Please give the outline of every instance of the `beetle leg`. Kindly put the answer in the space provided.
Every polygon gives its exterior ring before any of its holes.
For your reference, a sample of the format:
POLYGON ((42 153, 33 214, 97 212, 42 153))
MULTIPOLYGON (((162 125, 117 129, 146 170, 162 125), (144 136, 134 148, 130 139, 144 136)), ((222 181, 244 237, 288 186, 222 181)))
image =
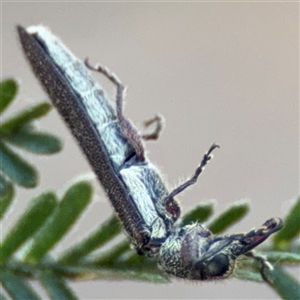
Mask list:
POLYGON ((209 149, 202 159, 201 163, 197 168, 193 177, 182 184, 178 187, 173 190, 167 197, 162 200, 162 205, 172 217, 174 223, 179 217, 180 215, 180 208, 178 203, 174 198, 176 195, 180 193, 188 187, 193 184, 195 184, 200 174, 201 174, 205 167, 212 157, 212 152, 215 148, 219 148, 219 146, 215 144, 213 144, 209 149))
POLYGON ((215 148, 219 148, 219 146, 218 145, 214 143, 209 149, 202 159, 201 163, 197 168, 193 177, 188 180, 175 189, 169 194, 165 200, 166 201, 171 198, 185 190, 185 189, 191 185, 195 184, 199 176, 202 172, 204 169, 204 168, 211 159, 212 157, 212 152, 215 148))
POLYGON ((163 125, 164 121, 163 117, 161 115, 157 114, 152 118, 144 122, 144 126, 147 127, 153 124, 154 122, 156 125, 156 126, 153 132, 148 134, 143 134, 142 137, 145 140, 157 140, 159 137, 163 129, 163 125))
POLYGON ((270 262, 263 256, 259 254, 258 254, 254 252, 256 251, 252 250, 248 252, 243 255, 250 257, 254 259, 258 262, 260 263, 260 271, 261 275, 265 281, 268 281, 268 279, 265 275, 264 271, 266 270, 264 269, 268 269, 272 271, 274 268, 270 262))
POLYGON ((123 112, 123 107, 125 90, 126 88, 116 75, 112 73, 106 68, 99 65, 95 66, 90 65, 87 57, 84 62, 87 68, 91 69, 90 70, 102 73, 105 76, 115 85, 117 90, 116 95, 116 107, 117 117, 123 133, 132 145, 136 152, 136 157, 137 155, 138 160, 143 161, 145 160, 145 151, 142 142, 142 138, 136 129, 131 123, 131 122, 124 117, 123 112))

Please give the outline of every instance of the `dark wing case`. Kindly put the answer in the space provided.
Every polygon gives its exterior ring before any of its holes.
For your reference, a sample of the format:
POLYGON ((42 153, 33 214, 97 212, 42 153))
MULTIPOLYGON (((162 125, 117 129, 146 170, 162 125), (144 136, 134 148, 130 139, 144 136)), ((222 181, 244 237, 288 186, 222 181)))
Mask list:
MULTIPOLYGON (((60 41, 45 31, 45 36, 42 31, 38 33, 28 32, 30 28, 28 30, 18 25, 18 31, 22 47, 34 73, 51 99, 54 105, 67 124, 80 145, 95 173, 99 179, 129 235, 134 240, 136 244, 144 244, 146 241, 143 232, 147 225, 143 223, 142 219, 131 198, 126 187, 118 174, 118 165, 113 165, 107 150, 94 123, 89 116, 83 104, 83 100, 81 94, 72 87, 70 81, 82 87, 82 93, 89 93, 95 104, 106 110, 106 115, 102 116, 105 120, 112 120, 116 136, 113 143, 117 140, 122 147, 118 147, 123 150, 124 156, 129 155, 134 151, 130 144, 128 144, 120 132, 120 128, 116 122, 114 111, 105 97, 101 87, 94 82, 86 71, 85 66, 70 53, 60 41), (64 65, 64 67, 73 69, 73 75, 67 75, 59 65, 64 65), (53 56, 57 56, 62 61, 57 61, 53 56), (50 49, 53 45, 56 49, 50 49)), ((101 125, 105 126, 105 122, 101 125)))

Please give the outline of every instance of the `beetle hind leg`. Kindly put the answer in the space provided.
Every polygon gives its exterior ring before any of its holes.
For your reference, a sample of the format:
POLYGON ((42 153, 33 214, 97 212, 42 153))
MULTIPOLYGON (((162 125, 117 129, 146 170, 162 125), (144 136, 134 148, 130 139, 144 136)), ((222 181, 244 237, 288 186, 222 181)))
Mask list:
POLYGON ((144 126, 147 127, 155 123, 155 127, 153 131, 153 132, 147 134, 143 134, 142 137, 145 140, 157 140, 159 137, 163 129, 164 120, 162 116, 158 114, 157 113, 154 117, 144 122, 144 126))
POLYGON ((117 76, 111 72, 105 67, 98 65, 94 67, 89 62, 87 57, 84 62, 87 68, 94 71, 101 73, 105 76, 115 85, 117 90, 116 95, 116 105, 117 117, 123 133, 127 138, 132 145, 135 150, 137 157, 139 161, 145 161, 145 152, 144 147, 142 142, 142 138, 136 129, 129 120, 127 120, 123 114, 123 109, 124 97, 126 88, 123 83, 119 80, 117 76))

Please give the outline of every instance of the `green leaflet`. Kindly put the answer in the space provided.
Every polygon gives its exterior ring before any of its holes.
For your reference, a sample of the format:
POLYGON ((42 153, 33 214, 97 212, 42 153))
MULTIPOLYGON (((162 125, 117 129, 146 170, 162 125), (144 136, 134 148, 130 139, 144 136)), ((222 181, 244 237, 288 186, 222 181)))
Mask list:
POLYGON ((52 193, 45 193, 32 200, 29 204, 26 210, 13 227, 7 234, 4 238, 2 244, 0 244, 0 264, 3 264, 13 253, 17 251, 20 246, 36 232, 45 221, 48 217, 53 211, 56 206, 57 202, 55 195, 52 193))
POLYGON ((20 276, 18 276, 9 271, 3 270, 1 270, 0 275, 2 285, 6 291, 12 298, 13 299, 21 300, 25 299, 36 300, 41 300, 41 299, 34 291, 30 286, 25 279, 20 276))
POLYGON ((37 185, 38 181, 38 176, 37 172, 34 167, 22 158, 3 143, 0 140, 0 152, 1 162, 0 167, 5 174, 10 177, 10 179, 19 185, 26 187, 33 187, 37 185))
POLYGON ((300 197, 298 197, 298 198, 283 221, 284 227, 275 235, 273 239, 275 247, 282 250, 286 249, 291 241, 300 234, 300 197))
POLYGON ((263 280, 261 274, 258 272, 256 272, 248 270, 243 270, 239 269, 235 271, 234 276, 242 280, 246 280, 258 282, 263 282, 263 280))
POLYGON ((274 270, 271 270, 265 269, 264 273, 265 281, 283 298, 281 299, 292 300, 300 299, 300 286, 296 279, 283 270, 284 269, 276 265, 275 267, 274 265, 274 270))
POLYGON ((69 287, 66 282, 65 279, 60 276, 56 273, 50 270, 43 270, 39 275, 38 279, 42 285, 45 289, 50 298, 50 299, 69 300, 74 300, 78 299, 76 296, 69 287))
POLYGON ((130 244, 129 240, 125 239, 127 240, 122 240, 122 241, 115 245, 110 249, 103 253, 102 253, 97 257, 93 257, 92 259, 92 263, 96 265, 112 265, 116 262, 117 262, 121 255, 130 250, 130 244))
MULTIPOLYGON (((0 153, 1 161, 0 168, 4 174, 17 184, 27 188, 31 188, 37 185, 38 181, 38 175, 36 169, 24 159, 20 155, 17 151, 11 149, 8 143, 11 143, 17 146, 38 154, 49 154, 57 152, 61 149, 62 145, 59 139, 53 135, 48 133, 35 132, 31 123, 34 120, 43 116, 48 113, 51 108, 51 104, 44 102, 46 103, 41 103, 24 110, 0 124, 0 153)), ((12 79, 8 79, 0 82, 0 93, 1 97, 0 110, 1 114, 14 99, 17 93, 18 87, 16 82, 12 79)), ((1 204, 0 213, 2 212, 2 208, 3 204, 1 204)))
POLYGON ((0 219, 2 218, 5 213, 7 209, 10 205, 13 200, 15 192, 14 187, 9 181, 0 174, 0 219))
POLYGON ((283 252, 279 251, 268 251, 267 254, 267 260, 273 263, 287 264, 285 265, 292 264, 290 265, 300 263, 300 253, 283 252))
POLYGON ((18 90, 18 86, 17 82, 13 79, 7 79, 0 82, 0 114, 5 110, 14 99, 16 95, 18 90))
POLYGON ((201 223, 206 221, 213 213, 213 203, 211 202, 204 202, 197 205, 197 206, 188 212, 182 217, 182 221, 183 225, 186 225, 194 222, 198 222, 201 223))
POLYGON ((120 233, 122 228, 118 218, 114 215, 103 223, 86 238, 81 242, 77 244, 69 250, 64 253, 60 259, 61 262, 66 263, 73 263, 77 261, 84 256, 85 256, 95 249, 102 246, 113 238, 120 233))
POLYGON ((19 147, 31 152, 38 154, 50 154, 55 153, 61 150, 62 146, 60 139, 53 135, 48 133, 38 132, 34 131, 27 128, 22 128, 12 135, 5 137, 5 140, 9 142, 18 146, 19 147))
POLYGON ((43 257, 64 235, 71 227, 83 211, 91 201, 92 189, 90 185, 86 182, 79 182, 70 187, 65 194, 63 198, 51 216, 40 230, 32 237, 32 241, 28 247, 24 260, 31 264, 37 264, 43 257))
POLYGON ((14 133, 14 132, 18 130, 27 123, 28 123, 47 114, 50 110, 52 105, 48 104, 50 103, 44 102, 31 107, 27 109, 20 112, 20 113, 1 124, 0 128, 0 132, 5 135, 10 135, 14 133))
POLYGON ((229 227, 240 220, 241 219, 248 213, 249 209, 249 204, 246 202, 242 200, 243 201, 238 201, 234 203, 230 206, 220 215, 208 224, 208 228, 215 234, 217 234, 221 233, 227 229, 229 227))

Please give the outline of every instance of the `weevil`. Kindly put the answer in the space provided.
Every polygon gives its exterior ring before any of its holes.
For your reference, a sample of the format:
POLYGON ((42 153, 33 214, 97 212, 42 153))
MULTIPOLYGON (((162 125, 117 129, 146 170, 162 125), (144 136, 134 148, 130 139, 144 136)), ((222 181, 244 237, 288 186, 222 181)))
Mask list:
POLYGON ((260 228, 244 233, 221 236, 214 236, 210 230, 198 223, 183 226, 179 224, 181 209, 175 197, 184 190, 195 183, 212 156, 212 151, 219 146, 214 143, 207 152, 192 177, 169 193, 157 169, 146 157, 143 140, 156 139, 160 132, 162 120, 158 115, 147 124, 156 123, 156 129, 152 134, 142 135, 123 114, 123 104, 125 87, 117 77, 101 66, 94 67, 87 61, 81 62, 69 51, 59 39, 42 26, 33 26, 26 29, 18 25, 18 31, 22 47, 33 71, 75 137, 104 189, 130 240, 139 254, 156 258, 161 269, 167 273, 179 277, 192 280, 211 280, 229 277, 233 272, 237 258, 242 255, 248 255, 261 262, 262 267, 270 266, 266 260, 254 254, 253 249, 282 227, 282 221, 278 218, 270 218, 260 228), (100 86, 90 77, 89 70, 100 72, 116 86, 116 109, 111 105, 100 86))

